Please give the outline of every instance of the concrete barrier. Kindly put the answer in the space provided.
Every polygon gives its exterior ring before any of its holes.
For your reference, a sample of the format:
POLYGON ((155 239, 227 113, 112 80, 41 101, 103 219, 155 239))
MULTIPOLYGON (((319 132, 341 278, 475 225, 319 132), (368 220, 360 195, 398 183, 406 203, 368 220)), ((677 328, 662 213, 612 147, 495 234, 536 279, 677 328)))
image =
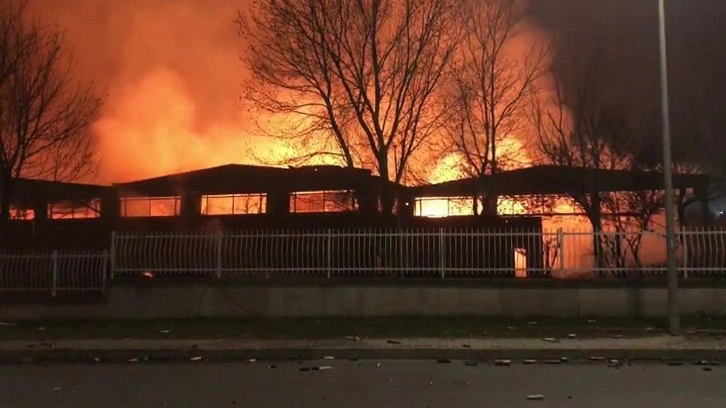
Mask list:
MULTIPOLYGON (((90 303, 0 304, 0 320, 57 319, 161 319, 206 318, 363 316, 427 316, 568 317, 586 316, 599 317, 658 317, 666 315, 667 295, 663 285, 604 282, 533 281, 429 283, 395 282, 333 282, 223 284, 219 283, 184 283, 165 281, 114 284, 109 290, 103 300, 90 303)), ((693 282, 681 288, 681 313, 719 315, 726 313, 726 285, 722 282, 693 282)))

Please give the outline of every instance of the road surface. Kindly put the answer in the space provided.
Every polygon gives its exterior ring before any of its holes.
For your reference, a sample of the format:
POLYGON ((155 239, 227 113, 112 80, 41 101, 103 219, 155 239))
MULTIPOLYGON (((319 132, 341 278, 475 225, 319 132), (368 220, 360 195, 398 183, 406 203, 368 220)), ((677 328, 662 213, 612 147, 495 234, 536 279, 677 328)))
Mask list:
POLYGON ((625 366, 617 370, 603 365, 513 365, 507 368, 489 365, 467 366, 459 360, 446 364, 429 361, 380 361, 380 367, 373 361, 350 362, 333 360, 302 364, 295 362, 279 363, 272 369, 268 363, 222 364, 199 363, 155 365, 51 365, 3 366, 0 381, 0 407, 70 407, 75 408, 120 407, 289 407, 293 408, 322 407, 507 407, 660 407, 726 407, 726 367, 713 367, 711 372, 694 365, 672 366, 661 364, 625 366), (333 369, 321 371, 299 371, 315 365, 330 365, 333 369), (529 394, 542 394, 544 398, 538 402, 525 400, 529 394))

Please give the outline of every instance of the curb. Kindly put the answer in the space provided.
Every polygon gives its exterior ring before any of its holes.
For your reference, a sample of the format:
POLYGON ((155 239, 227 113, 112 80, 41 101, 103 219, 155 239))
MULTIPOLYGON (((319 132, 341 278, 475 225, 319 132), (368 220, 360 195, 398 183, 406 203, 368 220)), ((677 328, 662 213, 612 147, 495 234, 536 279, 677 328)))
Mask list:
POLYGON ((209 350, 193 349, 62 349, 32 350, 0 350, 0 364, 44 364, 55 363, 62 364, 85 363, 126 363, 135 362, 158 363, 193 363, 201 361, 212 362, 273 361, 302 361, 319 360, 328 355, 340 360, 394 360, 398 359, 415 360, 476 360, 484 362, 500 359, 507 359, 516 364, 528 360, 536 360, 542 363, 589 362, 607 361, 611 359, 626 361, 659 361, 663 362, 706 361, 711 362, 726 361, 726 350, 702 349, 561 349, 557 350, 517 349, 463 349, 401 348, 397 349, 353 348, 281 349, 221 349, 209 350))

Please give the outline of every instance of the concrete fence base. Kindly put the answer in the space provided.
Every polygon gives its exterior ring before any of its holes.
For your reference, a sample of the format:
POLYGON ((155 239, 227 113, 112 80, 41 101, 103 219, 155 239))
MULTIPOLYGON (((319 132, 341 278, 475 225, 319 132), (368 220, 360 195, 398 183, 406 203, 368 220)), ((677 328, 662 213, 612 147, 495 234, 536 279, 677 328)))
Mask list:
MULTIPOLYGON (((0 320, 57 319, 154 319, 347 316, 355 317, 390 316, 476 316, 515 317, 543 316, 552 317, 662 317, 667 313, 667 294, 664 285, 598 284, 514 282, 503 284, 491 283, 424 284, 396 283, 385 284, 355 283, 256 284, 184 283, 162 281, 142 284, 134 283, 117 284, 111 287, 102 301, 77 304, 58 303, 40 304, 0 304, 0 320)), ((681 314, 726 314, 726 285, 691 284, 680 291, 681 314)))

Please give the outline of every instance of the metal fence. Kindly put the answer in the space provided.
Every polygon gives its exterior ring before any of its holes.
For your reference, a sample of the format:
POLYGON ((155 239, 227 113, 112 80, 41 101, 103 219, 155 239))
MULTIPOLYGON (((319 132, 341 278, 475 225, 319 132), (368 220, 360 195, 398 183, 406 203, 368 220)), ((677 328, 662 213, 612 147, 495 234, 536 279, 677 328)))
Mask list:
MULTIPOLYGON (((649 231, 600 233, 568 231, 512 231, 486 232, 471 230, 430 229, 426 230, 347 230, 227 232, 207 233, 114 233, 110 254, 112 276, 187 277, 245 278, 316 277, 491 278, 528 278, 661 277, 665 274, 665 236, 661 233, 649 231)), ((678 232, 678 267, 682 277, 707 277, 726 276, 726 230, 690 230, 678 232)))
POLYGON ((44 252, 26 252, 0 253, 0 297, 7 298, 30 296, 58 297, 66 295, 97 294, 103 291, 109 272, 109 259, 108 252, 69 252, 48 251, 44 252))

